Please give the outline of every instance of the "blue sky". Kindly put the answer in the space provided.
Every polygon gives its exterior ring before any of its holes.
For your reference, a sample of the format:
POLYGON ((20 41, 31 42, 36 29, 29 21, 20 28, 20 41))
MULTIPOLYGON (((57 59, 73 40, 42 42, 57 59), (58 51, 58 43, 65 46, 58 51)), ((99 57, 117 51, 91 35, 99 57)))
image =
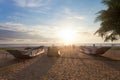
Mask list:
POLYGON ((59 39, 55 33, 61 29, 68 27, 76 29, 78 36, 76 42, 77 43, 82 43, 97 42, 95 43, 103 42, 103 40, 101 38, 94 35, 93 34, 99 27, 100 26, 99 23, 94 23, 95 17, 97 16, 96 13, 101 10, 106 8, 102 3, 101 5, 101 0, 92 0, 94 1, 88 0, 0 0, 0 44, 24 44, 22 43, 29 44, 46 44, 59 43, 59 39))

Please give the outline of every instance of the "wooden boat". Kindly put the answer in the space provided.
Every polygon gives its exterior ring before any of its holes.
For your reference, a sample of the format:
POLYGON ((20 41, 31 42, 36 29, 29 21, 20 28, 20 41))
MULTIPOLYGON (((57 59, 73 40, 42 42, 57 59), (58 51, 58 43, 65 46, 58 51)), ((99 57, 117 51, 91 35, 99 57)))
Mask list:
POLYGON ((111 48, 112 47, 100 47, 102 48, 98 48, 95 53, 98 54, 103 54, 111 48))
POLYGON ((34 49, 33 49, 26 51, 12 50, 7 50, 8 52, 16 58, 19 59, 29 59, 37 56, 43 53, 45 53, 45 50, 40 48, 41 49, 36 49, 38 48, 34 49))
POLYGON ((96 48, 90 47, 81 47, 81 52, 87 54, 100 54, 98 55, 103 54, 111 48, 112 47, 101 47, 97 48, 96 46, 96 48))

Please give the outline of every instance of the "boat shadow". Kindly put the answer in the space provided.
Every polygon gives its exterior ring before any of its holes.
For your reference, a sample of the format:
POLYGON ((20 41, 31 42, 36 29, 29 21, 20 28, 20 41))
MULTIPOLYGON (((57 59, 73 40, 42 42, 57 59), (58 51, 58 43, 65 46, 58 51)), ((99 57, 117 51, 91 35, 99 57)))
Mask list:
POLYGON ((12 65, 19 63, 18 62, 18 60, 13 57, 12 58, 10 54, 8 57, 3 57, 5 58, 0 59, 0 68, 6 67, 12 65), (10 56, 10 57, 9 58, 9 56, 10 56))
POLYGON ((22 70, 15 74, 15 76, 13 76, 10 80, 41 80, 42 77, 46 76, 49 70, 56 62, 58 58, 59 57, 49 57, 45 54, 42 54, 42 56, 41 54, 39 58, 39 56, 35 58, 38 60, 26 67, 22 70), (19 76, 19 79, 18 78, 19 76))
POLYGON ((120 71, 120 66, 119 68, 120 64, 120 61, 118 60, 114 60, 100 55, 91 55, 91 58, 92 56, 95 60, 100 61, 104 63, 110 67, 118 71, 120 71))

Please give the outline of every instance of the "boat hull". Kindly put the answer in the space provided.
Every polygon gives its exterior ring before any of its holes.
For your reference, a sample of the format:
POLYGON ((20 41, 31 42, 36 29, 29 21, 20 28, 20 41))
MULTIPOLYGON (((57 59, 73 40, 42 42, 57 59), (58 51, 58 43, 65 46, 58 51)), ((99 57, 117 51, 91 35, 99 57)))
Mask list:
POLYGON ((30 54, 23 54, 21 51, 17 50, 7 50, 8 52, 16 58, 19 59, 29 59, 37 56, 45 52, 44 49, 43 50, 36 52, 38 53, 30 54))

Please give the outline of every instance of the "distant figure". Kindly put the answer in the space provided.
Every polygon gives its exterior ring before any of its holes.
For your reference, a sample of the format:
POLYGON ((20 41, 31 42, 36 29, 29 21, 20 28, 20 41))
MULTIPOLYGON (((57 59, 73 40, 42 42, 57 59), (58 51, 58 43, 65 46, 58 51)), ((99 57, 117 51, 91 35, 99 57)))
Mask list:
POLYGON ((6 51, 5 56, 7 58, 8 53, 6 51))
POLYGON ((93 46, 92 53, 95 54, 96 54, 96 47, 94 43, 93 46))
POLYGON ((114 44, 110 45, 113 47, 114 47, 114 44))
POLYGON ((93 47, 95 47, 95 44, 93 44, 93 47))

